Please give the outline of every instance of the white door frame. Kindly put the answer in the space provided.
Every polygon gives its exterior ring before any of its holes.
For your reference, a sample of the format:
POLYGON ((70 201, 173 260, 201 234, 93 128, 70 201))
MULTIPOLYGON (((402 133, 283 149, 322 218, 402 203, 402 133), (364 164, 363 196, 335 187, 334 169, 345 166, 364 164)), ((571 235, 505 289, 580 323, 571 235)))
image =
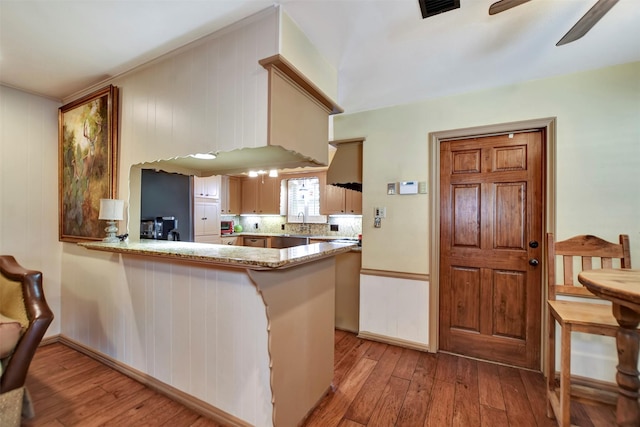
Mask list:
MULTIPOLYGON (((442 140, 460 139, 537 129, 544 129, 543 154, 545 160, 543 176, 543 188, 545 200, 545 207, 543 227, 543 236, 548 232, 555 232, 556 216, 556 117, 544 118, 467 128, 433 132, 429 134, 430 202, 430 253, 429 326, 429 351, 436 352, 439 348, 439 276, 440 254, 440 144, 442 140)), ((547 298, 546 286, 543 286, 541 310, 541 347, 542 355, 546 354, 546 332, 547 306, 545 302, 547 298)), ((543 284, 546 284, 546 265, 543 261, 543 284)), ((544 367, 544 357, 540 357, 542 370, 544 367)), ((546 249, 542 258, 546 260, 546 249)))

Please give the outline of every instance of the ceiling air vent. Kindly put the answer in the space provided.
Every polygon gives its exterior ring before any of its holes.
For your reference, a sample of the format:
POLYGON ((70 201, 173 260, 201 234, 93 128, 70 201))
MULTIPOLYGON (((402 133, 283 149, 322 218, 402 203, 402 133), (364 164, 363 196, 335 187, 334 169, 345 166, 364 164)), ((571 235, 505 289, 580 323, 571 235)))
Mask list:
POLYGON ((438 14, 460 8, 460 0, 418 0, 422 14, 423 19, 438 14))

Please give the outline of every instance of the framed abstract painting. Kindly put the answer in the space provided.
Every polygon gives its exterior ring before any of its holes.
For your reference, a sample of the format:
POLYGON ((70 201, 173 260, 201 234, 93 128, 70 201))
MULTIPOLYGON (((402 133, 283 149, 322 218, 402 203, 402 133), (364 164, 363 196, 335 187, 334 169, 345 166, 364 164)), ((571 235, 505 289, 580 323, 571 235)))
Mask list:
POLYGON ((118 88, 110 85, 59 108, 59 241, 72 242, 99 240, 103 237, 105 225, 98 220, 101 198, 117 198, 118 120, 118 88))

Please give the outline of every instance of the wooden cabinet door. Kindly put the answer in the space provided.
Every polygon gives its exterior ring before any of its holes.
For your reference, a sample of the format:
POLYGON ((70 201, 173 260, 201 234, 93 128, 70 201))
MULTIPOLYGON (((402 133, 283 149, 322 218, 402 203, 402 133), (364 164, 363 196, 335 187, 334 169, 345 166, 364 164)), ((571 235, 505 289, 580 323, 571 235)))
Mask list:
POLYGON ((227 209, 226 214, 232 214, 237 215, 241 213, 241 190, 240 179, 236 177, 228 177, 227 198, 227 209))
POLYGON ((345 189, 345 211, 347 214, 358 215, 362 215, 362 193, 357 191, 345 189))
POLYGON ((220 203, 220 211, 222 215, 229 214, 228 209, 229 211, 229 176, 221 176, 220 203))
POLYGON ((543 202, 542 179, 543 175, 542 132, 535 131, 512 134, 443 142, 441 146, 440 201, 440 283, 439 342, 441 350, 532 369, 540 369, 542 270, 542 236, 543 202))
POLYGON ((220 203, 220 210, 222 215, 237 215, 241 213, 241 190, 239 177, 221 176, 220 203))
POLYGON ((258 178, 258 212, 261 214, 280 214, 280 179, 264 177, 264 180, 258 178))
POLYGON ((345 189, 343 188, 331 185, 325 185, 324 200, 322 213, 327 215, 338 214, 345 214, 345 189))
POLYGON ((258 199, 258 180, 254 178, 247 178, 242 180, 241 185, 241 212, 245 214, 258 214, 258 205, 257 207, 258 199))

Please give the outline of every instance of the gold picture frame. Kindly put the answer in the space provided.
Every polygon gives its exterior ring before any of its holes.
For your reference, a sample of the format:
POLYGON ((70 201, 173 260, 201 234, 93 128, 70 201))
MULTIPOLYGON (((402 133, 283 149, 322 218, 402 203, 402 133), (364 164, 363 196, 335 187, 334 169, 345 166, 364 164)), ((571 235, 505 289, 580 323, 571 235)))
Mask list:
POLYGON ((59 240, 65 242, 74 242, 100 240, 104 235, 105 224, 100 224, 99 217, 100 198, 117 198, 118 116, 118 88, 112 85, 105 87, 59 108, 59 190, 59 240))

